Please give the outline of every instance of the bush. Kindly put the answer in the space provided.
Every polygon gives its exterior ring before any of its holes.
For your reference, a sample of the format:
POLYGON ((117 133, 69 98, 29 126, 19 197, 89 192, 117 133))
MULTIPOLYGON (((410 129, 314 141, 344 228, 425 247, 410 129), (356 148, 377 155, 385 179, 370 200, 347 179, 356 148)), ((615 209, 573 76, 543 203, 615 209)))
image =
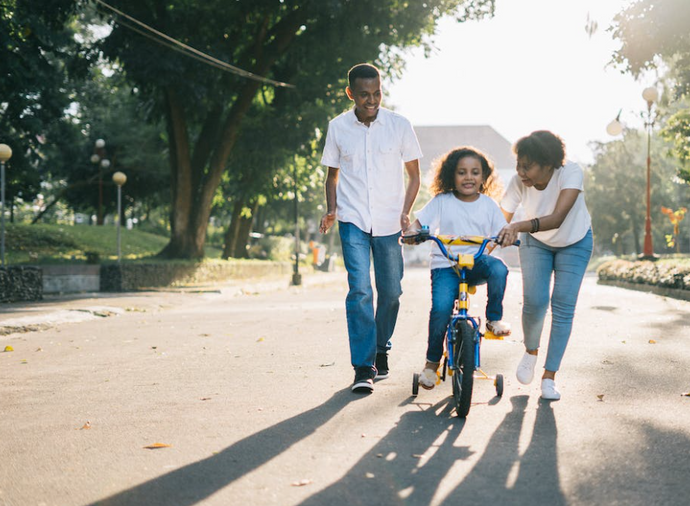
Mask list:
POLYGON ((279 236, 265 236, 256 240, 249 248, 249 258, 264 259, 275 261, 290 261, 294 253, 294 238, 279 236))
POLYGON ((690 290, 690 266, 671 262, 662 262, 614 260, 601 265, 597 271, 598 279, 612 281, 624 281, 629 283, 653 285, 670 288, 690 290))

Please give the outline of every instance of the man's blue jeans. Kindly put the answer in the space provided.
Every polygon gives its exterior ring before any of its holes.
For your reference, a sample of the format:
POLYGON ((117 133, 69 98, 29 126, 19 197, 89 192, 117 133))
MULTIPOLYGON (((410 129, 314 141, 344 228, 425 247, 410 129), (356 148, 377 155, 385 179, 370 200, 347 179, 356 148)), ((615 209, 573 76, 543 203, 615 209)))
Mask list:
MULTIPOLYGON (((426 359, 431 362, 440 362, 443 352, 446 330, 451 318, 454 302, 458 296, 460 278, 452 267, 431 269, 432 306, 430 313, 428 343, 426 359)), ((487 297, 486 318, 491 321, 501 320, 503 316, 503 299, 506 287, 508 269, 501 259, 487 255, 483 255, 476 260, 473 268, 467 271, 466 279, 469 285, 479 285, 487 283, 487 297)))
POLYGON ((523 302, 522 324, 526 350, 535 350, 539 348, 541 335, 547 310, 550 302, 552 315, 552 321, 545 368, 549 371, 558 371, 571 333, 576 304, 585 271, 591 256, 593 242, 591 228, 582 240, 565 247, 551 247, 537 240, 529 234, 521 234, 519 251, 523 282, 523 302), (552 273, 554 281, 552 293, 551 288, 552 273))
POLYGON ((351 362, 354 368, 374 368, 376 352, 387 352, 391 347, 390 339, 396 324, 399 307, 399 299, 402 293, 401 281, 403 276, 403 263, 402 248, 398 241, 400 233, 388 236, 372 236, 351 223, 339 222, 339 230, 342 246, 344 261, 348 274, 349 291, 346 300, 346 313, 351 355, 351 362), (370 269, 372 256, 373 260, 377 297, 376 311, 374 311, 373 292, 370 275, 370 269))

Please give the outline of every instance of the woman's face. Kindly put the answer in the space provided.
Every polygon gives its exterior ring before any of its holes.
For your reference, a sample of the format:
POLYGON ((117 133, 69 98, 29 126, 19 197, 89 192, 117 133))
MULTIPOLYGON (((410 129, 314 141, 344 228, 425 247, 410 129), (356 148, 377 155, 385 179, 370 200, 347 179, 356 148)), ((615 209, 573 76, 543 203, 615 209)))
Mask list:
POLYGON ((538 189, 544 189, 548 183, 553 172, 553 167, 540 165, 532 161, 525 157, 519 157, 517 162, 516 169, 518 175, 524 186, 531 187, 535 187, 538 189))

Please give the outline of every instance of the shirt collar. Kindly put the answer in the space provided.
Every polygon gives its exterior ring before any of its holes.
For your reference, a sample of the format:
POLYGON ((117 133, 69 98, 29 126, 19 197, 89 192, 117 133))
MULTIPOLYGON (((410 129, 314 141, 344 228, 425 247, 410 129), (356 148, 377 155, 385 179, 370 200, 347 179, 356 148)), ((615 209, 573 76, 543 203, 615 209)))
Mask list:
MULTIPOLYGON (((380 106, 376 119, 371 124, 378 124, 385 125, 388 112, 388 110, 380 106)), ((358 119, 355 113, 355 109, 353 106, 348 113, 351 117, 351 121, 356 124, 362 123, 358 119)))

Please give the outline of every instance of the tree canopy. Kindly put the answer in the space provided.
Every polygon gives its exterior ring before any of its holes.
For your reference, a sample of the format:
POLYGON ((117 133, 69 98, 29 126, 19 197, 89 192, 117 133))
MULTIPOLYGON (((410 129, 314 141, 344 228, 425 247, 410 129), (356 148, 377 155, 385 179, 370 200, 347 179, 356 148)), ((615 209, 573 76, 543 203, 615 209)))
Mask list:
MULTIPOLYGON (((243 123, 249 114, 268 114, 287 131, 298 129, 304 142, 315 135, 315 127, 325 128, 328 118, 346 108, 346 100, 341 91, 348 68, 362 61, 379 63, 384 72, 394 75, 401 73, 402 60, 399 49, 426 43, 425 37, 434 33, 438 17, 452 13, 461 20, 493 13, 493 0, 432 0, 417 2, 394 0, 362 0, 358 1, 310 0, 295 1, 257 0, 234 2, 211 0, 192 4, 183 0, 120 0, 116 7, 131 17, 213 57, 237 66, 254 74, 292 85, 285 88, 223 71, 182 53, 181 48, 161 39, 126 17, 101 9, 102 14, 112 25, 112 30, 99 47, 111 61, 120 63, 129 80, 138 88, 142 102, 151 106, 151 111, 165 119, 172 177, 172 238, 163 254, 175 257, 197 258, 202 256, 207 224, 215 194, 240 135, 243 123)), ((270 151, 270 145, 264 145, 260 152, 270 151)))

